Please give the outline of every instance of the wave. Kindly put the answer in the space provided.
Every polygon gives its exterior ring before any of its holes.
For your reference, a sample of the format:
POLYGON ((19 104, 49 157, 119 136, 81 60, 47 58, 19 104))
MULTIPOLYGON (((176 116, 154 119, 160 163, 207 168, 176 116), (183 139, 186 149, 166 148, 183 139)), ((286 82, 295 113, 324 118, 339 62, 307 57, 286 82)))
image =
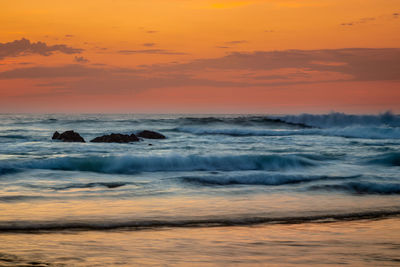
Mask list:
POLYGON ((11 174, 16 173, 20 171, 18 168, 9 167, 5 166, 0 166, 0 176, 8 174, 11 174))
POLYGON ((19 135, 15 135, 9 134, 11 135, 0 135, 0 138, 9 139, 25 139, 29 138, 27 136, 19 135))
POLYGON ((247 126, 252 125, 275 125, 279 124, 283 125, 294 126, 302 128, 322 128, 341 127, 358 125, 359 126, 379 126, 400 127, 400 116, 388 111, 384 113, 376 115, 356 115, 334 112, 327 114, 311 114, 289 115, 246 116, 230 117, 223 116, 207 117, 184 117, 179 119, 183 125, 198 125, 221 124, 221 123, 247 126))
POLYGON ((41 196, 25 195, 24 195, 10 195, 6 196, 0 196, 0 202, 14 202, 24 200, 28 200, 41 199, 45 197, 41 196))
POLYGON ((250 116, 228 117, 186 117, 178 119, 182 124, 187 125, 194 125, 192 124, 201 125, 205 125, 221 123, 228 124, 245 125, 243 126, 256 125, 275 125, 279 124, 289 126, 293 126, 303 128, 311 128, 311 126, 302 123, 298 123, 285 121, 279 118, 274 118, 266 116, 252 116, 248 115, 250 116))
POLYGON ((125 182, 93 182, 91 183, 80 183, 70 184, 62 186, 60 186, 46 187, 46 188, 54 190, 62 190, 86 188, 103 187, 110 189, 118 188, 124 186, 133 184, 135 183, 125 182))
POLYGON ((350 138, 373 139, 400 139, 400 128, 382 127, 364 127, 351 126, 347 127, 339 128, 322 129, 320 134, 324 136, 334 136, 350 138))
POLYGON ((282 130, 262 129, 240 128, 210 128, 186 126, 187 127, 179 127, 172 130, 180 132, 184 132, 199 135, 218 135, 241 136, 280 136, 299 135, 303 135, 316 134, 320 132, 317 130, 282 130))
POLYGON ((297 123, 320 128, 341 127, 354 125, 367 126, 381 126, 400 127, 400 115, 395 115, 388 111, 378 115, 352 115, 341 113, 334 113, 318 115, 312 114, 291 115, 281 116, 275 116, 273 117, 288 123, 297 123))
POLYGON ((323 180, 333 180, 352 179, 361 177, 361 175, 346 176, 342 176, 306 175, 292 175, 272 174, 258 173, 256 174, 241 175, 239 174, 228 174, 209 176, 197 176, 183 177, 179 178, 184 182, 202 185, 245 185, 269 185, 273 186, 289 184, 295 184, 323 180))
POLYGON ((338 137, 355 138, 378 139, 400 139, 400 128, 376 127, 347 127, 341 128, 319 129, 301 129, 287 130, 289 129, 281 130, 265 129, 243 128, 220 128, 200 127, 186 126, 173 129, 175 131, 199 135, 217 135, 240 136, 282 136, 305 135, 337 136, 338 137))
POLYGON ((378 156, 373 159, 369 160, 367 163, 371 164, 375 164, 387 166, 400 166, 400 152, 392 152, 390 153, 386 153, 378 156))
POLYGON ((349 182, 344 184, 324 185, 316 185, 309 188, 311 190, 315 190, 338 191, 343 191, 355 194, 368 194, 387 195, 400 194, 400 183, 384 183, 362 182, 349 182))
POLYGON ((71 171, 85 171, 102 173, 131 174, 141 172, 176 171, 226 171, 249 170, 270 170, 270 171, 294 168, 301 168, 319 165, 319 161, 323 161, 327 157, 316 155, 297 154, 279 155, 220 155, 212 156, 192 155, 184 156, 172 154, 163 156, 127 156, 91 157, 66 157, 26 162, 14 166, 15 168, 60 170, 71 171))
POLYGON ((306 216, 274 217, 253 216, 217 217, 188 219, 160 220, 148 220, 94 221, 46 221, 42 222, 26 221, 0 222, 0 232, 35 232, 58 231, 68 230, 69 231, 88 231, 111 230, 121 229, 124 230, 140 230, 166 228, 172 228, 193 227, 197 228, 206 227, 221 227, 244 226, 249 226, 261 224, 292 224, 315 223, 327 223, 345 221, 363 220, 370 219, 382 219, 400 215, 400 210, 385 210, 381 211, 370 211, 350 213, 326 214, 306 216))
POLYGON ((73 189, 96 188, 94 187, 105 187, 109 189, 119 188, 120 187, 128 185, 132 185, 136 183, 128 182, 93 182, 89 183, 72 183, 64 185, 58 186, 47 186, 45 185, 27 184, 22 185, 29 188, 47 189, 59 191, 73 189))

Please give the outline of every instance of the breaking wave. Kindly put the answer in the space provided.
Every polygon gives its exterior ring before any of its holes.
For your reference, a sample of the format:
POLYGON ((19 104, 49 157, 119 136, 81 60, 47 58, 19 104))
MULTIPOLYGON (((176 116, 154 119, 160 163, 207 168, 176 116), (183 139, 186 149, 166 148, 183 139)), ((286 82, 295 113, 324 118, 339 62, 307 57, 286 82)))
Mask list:
POLYGON ((331 158, 318 155, 297 154, 279 155, 227 155, 213 156, 191 155, 185 156, 170 154, 163 156, 118 156, 100 157, 98 156, 78 158, 80 157, 65 157, 50 159, 31 161, 12 165, 2 170, 35 169, 66 170, 67 171, 85 171, 102 173, 131 174, 141 172, 176 171, 226 171, 249 170, 271 170, 269 171, 297 168, 311 167, 321 164, 320 162, 331 158))
POLYGON ((0 232, 35 232, 58 231, 68 230, 69 231, 92 231, 120 229, 125 230, 139 230, 163 228, 170 228, 193 227, 198 228, 202 227, 247 226, 262 224, 291 224, 314 223, 325 223, 341 221, 348 221, 372 219, 383 219, 388 217, 400 215, 400 210, 386 210, 382 211, 370 211, 351 213, 327 214, 306 216, 274 217, 252 216, 216 217, 192 219, 141 220, 85 221, 48 221, 40 222, 30 221, 0 222, 0 232))
POLYGON ((333 113, 320 115, 310 114, 279 116, 275 117, 289 123, 297 123, 304 124, 309 126, 323 128, 338 127, 342 127, 354 125, 367 126, 381 126, 400 127, 400 115, 395 115, 388 111, 384 113, 377 115, 352 115, 341 113, 333 113))
POLYGON ((400 127, 400 115, 396 115, 388 111, 384 113, 376 115, 356 115, 334 112, 327 114, 311 114, 289 115, 285 115, 279 116, 275 115, 226 117, 222 116, 211 117, 185 117, 177 119, 184 125, 196 125, 219 124, 223 123, 226 124, 231 124, 247 126, 252 125, 274 125, 281 124, 293 126, 297 126, 301 128, 308 128, 312 127, 321 128, 340 127, 357 125, 362 126, 381 126, 400 127))

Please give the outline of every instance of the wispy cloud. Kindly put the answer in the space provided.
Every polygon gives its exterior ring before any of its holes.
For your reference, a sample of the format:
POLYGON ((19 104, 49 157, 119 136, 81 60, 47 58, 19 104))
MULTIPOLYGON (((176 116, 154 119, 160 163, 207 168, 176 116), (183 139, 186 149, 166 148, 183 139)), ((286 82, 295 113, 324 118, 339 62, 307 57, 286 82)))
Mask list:
POLYGON ((155 43, 143 43, 142 45, 146 47, 152 47, 156 45, 155 43))
POLYGON ((82 56, 75 56, 74 61, 80 63, 86 63, 90 61, 86 58, 82 56))
POLYGON ((243 40, 236 40, 234 41, 228 41, 224 43, 228 45, 233 45, 246 43, 249 41, 243 40))
POLYGON ((158 49, 141 49, 137 50, 119 50, 118 53, 127 55, 132 54, 153 54, 170 55, 186 55, 186 53, 173 51, 172 50, 158 49))
POLYGON ((49 67, 39 66, 24 68, 18 68, 1 72, 0 73, 0 79, 30 79, 53 78, 78 77, 86 77, 94 75, 105 74, 106 70, 102 68, 96 68, 88 67, 78 64, 70 64, 72 65, 59 66, 55 66, 49 67))
POLYGON ((365 17, 367 18, 362 18, 358 20, 350 22, 341 23, 340 25, 343 26, 352 26, 356 25, 363 24, 374 21, 377 19, 373 17, 365 17))
POLYGON ((193 72, 195 73, 205 69, 224 70, 243 70, 266 71, 295 68, 293 69, 305 69, 310 71, 329 72, 334 72, 348 75, 352 77, 352 80, 364 81, 381 80, 400 80, 400 69, 398 65, 400 61, 400 48, 348 48, 346 49, 299 50, 267 51, 260 51, 249 53, 244 53, 234 52, 222 57, 207 59, 199 59, 188 63, 168 65, 153 65, 151 68, 155 71, 193 72))

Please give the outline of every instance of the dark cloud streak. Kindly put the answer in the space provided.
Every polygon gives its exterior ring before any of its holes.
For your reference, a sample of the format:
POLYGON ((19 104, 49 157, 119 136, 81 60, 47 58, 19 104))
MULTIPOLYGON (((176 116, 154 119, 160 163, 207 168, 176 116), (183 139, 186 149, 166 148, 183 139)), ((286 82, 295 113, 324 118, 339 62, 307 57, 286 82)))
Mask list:
POLYGON ((119 50, 118 53, 121 54, 127 55, 134 54, 152 54, 169 55, 187 55, 186 53, 173 51, 169 50, 161 49, 141 49, 139 50, 119 50))
POLYGON ((75 48, 65 45, 66 44, 48 45, 43 42, 32 42, 27 39, 23 38, 20 40, 16 40, 12 42, 4 43, 0 43, 0 59, 8 57, 16 57, 25 55, 36 54, 44 56, 51 56, 54 52, 58 52, 66 54, 77 54, 81 53, 84 49, 75 48))
POLYGON ((61 66, 53 67, 43 67, 39 66, 26 68, 18 68, 11 70, 0 72, 0 79, 36 79, 45 78, 80 77, 84 77, 88 76, 104 74, 106 70, 99 68, 91 68, 87 67, 77 64, 72 64, 70 65, 61 66))
POLYGON ((86 58, 81 56, 80 57, 76 56, 75 56, 74 61, 78 63, 86 63, 90 61, 86 58))
POLYGON ((194 72, 201 71, 205 69, 236 70, 251 70, 266 71, 289 68, 306 69, 310 71, 325 71, 341 73, 353 76, 353 80, 363 81, 380 80, 400 80, 400 48, 347 48, 345 49, 302 50, 264 51, 260 51, 249 53, 234 52, 220 58, 204 59, 199 59, 188 63, 171 65, 154 65, 149 68, 154 71, 194 72))
POLYGON ((155 43, 143 43, 142 45, 146 47, 151 47, 155 46, 155 43))
POLYGON ((237 40, 235 41, 229 41, 224 43, 228 45, 233 45, 246 43, 249 41, 243 40, 237 40))

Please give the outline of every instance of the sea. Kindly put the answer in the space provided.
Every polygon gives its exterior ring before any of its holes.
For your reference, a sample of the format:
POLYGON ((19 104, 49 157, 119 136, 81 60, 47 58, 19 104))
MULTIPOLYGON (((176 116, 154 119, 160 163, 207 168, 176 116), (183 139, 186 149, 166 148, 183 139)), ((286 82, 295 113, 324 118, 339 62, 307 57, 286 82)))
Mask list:
POLYGON ((400 116, 389 112, 376 115, 352 115, 334 112, 327 114, 275 115, 121 114, 0 114, 0 266, 343 266, 400 266, 400 116), (132 134, 142 130, 158 131, 166 136, 164 140, 148 139, 126 144, 89 142, 95 137, 112 133, 132 134), (87 143, 70 143, 52 140, 53 133, 74 130, 85 139, 87 143))

